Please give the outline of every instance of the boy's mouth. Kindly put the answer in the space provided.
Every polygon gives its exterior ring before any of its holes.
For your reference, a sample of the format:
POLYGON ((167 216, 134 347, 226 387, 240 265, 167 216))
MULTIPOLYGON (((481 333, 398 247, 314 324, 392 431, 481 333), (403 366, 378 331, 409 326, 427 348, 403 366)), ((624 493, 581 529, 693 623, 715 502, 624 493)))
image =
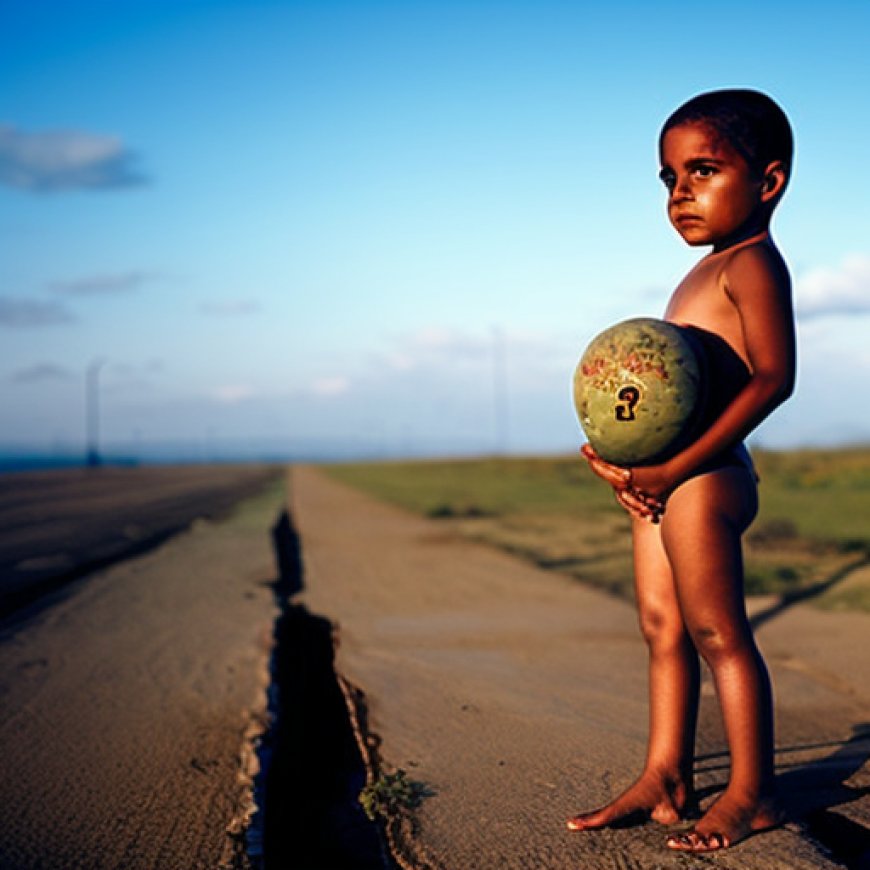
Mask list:
POLYGON ((700 216, 692 214, 679 214, 674 218, 674 222, 680 226, 694 224, 703 222, 703 220, 700 216))

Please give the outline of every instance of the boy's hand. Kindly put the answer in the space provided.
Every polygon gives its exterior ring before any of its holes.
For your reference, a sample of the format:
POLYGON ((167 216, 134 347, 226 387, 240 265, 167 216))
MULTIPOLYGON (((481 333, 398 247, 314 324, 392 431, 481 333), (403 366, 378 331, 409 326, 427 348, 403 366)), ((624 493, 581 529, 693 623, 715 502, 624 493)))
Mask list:
POLYGON ((631 475, 631 485, 646 496, 658 502, 663 505, 671 491, 675 488, 678 481, 672 480, 666 471, 665 466, 657 465, 632 468, 631 475))
POLYGON ((636 485, 634 477, 636 470, 621 467, 603 460, 589 444, 584 444, 580 452, 588 462, 592 471, 613 487, 618 503, 635 518, 658 522, 664 510, 664 501, 647 493, 642 487, 636 485))
POLYGON ((665 508, 661 504, 652 502, 642 494, 630 487, 625 489, 613 489, 617 501, 631 516, 637 519, 658 523, 665 508))

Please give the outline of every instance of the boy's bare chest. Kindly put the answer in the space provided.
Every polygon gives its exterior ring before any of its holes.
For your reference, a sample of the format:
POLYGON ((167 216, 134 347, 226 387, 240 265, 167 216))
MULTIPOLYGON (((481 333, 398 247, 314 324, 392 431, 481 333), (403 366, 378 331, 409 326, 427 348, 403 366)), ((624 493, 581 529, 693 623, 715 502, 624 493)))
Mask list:
POLYGON ((665 312, 665 319, 678 323, 695 326, 716 334, 723 338, 740 353, 743 344, 741 323, 738 310, 726 291, 719 264, 701 262, 681 282, 672 294, 665 312))
POLYGON ((708 321, 719 321, 722 317, 736 316, 737 310, 727 293, 721 277, 721 269, 716 265, 702 262, 690 271, 675 289, 668 303, 665 314, 666 319, 710 328, 708 321))

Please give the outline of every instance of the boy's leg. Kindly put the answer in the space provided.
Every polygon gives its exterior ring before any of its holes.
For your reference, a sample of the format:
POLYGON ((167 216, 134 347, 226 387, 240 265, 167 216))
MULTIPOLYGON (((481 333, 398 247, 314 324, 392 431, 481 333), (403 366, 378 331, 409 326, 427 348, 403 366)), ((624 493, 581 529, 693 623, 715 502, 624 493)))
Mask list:
POLYGON ((663 545, 659 526, 634 519, 633 530, 636 598, 642 632, 649 648, 649 709, 650 729, 646 762, 641 776, 631 787, 605 807, 573 817, 567 824, 570 830, 584 830, 602 827, 635 815, 653 818, 666 824, 679 820, 691 795, 692 758, 698 698, 699 672, 698 659, 685 628, 679 608, 673 577, 663 545))
POLYGON ((649 710, 650 732, 645 769, 663 771, 670 777, 677 776, 687 787, 691 786, 700 677, 698 657, 686 628, 679 605, 673 573, 665 551, 659 525, 639 520, 633 520, 635 586, 640 626, 649 650, 649 710))
POLYGON ((754 517, 757 507, 756 487, 749 470, 729 467, 688 480, 671 495, 662 522, 662 538, 674 573, 681 610, 695 645, 712 670, 731 756, 731 775, 728 787, 689 835, 668 841, 672 847, 701 851, 731 845, 751 833, 779 822, 773 803, 773 719, 771 690, 767 670, 753 638, 744 604, 741 535, 754 517))

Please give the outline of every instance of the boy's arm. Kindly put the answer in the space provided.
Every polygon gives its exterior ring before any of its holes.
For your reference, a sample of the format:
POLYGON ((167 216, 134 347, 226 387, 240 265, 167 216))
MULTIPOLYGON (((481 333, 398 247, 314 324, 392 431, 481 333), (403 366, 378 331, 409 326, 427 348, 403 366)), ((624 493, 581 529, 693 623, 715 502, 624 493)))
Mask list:
POLYGON ((697 467, 742 440, 781 403, 791 394, 794 385, 796 364, 795 335, 790 282, 786 266, 772 246, 756 245, 736 251, 724 269, 725 290, 739 313, 751 375, 746 385, 700 437, 677 455, 661 465, 633 469, 632 482, 635 488, 653 497, 662 497, 690 475, 697 467))

